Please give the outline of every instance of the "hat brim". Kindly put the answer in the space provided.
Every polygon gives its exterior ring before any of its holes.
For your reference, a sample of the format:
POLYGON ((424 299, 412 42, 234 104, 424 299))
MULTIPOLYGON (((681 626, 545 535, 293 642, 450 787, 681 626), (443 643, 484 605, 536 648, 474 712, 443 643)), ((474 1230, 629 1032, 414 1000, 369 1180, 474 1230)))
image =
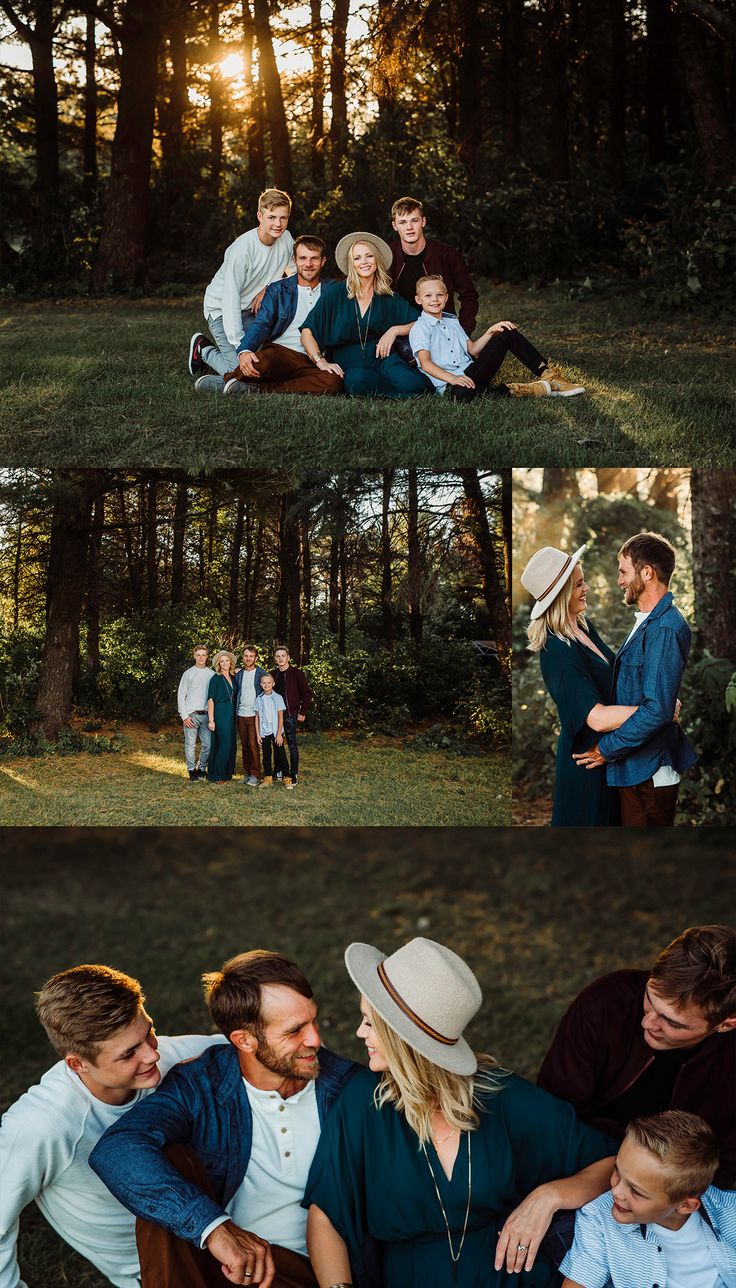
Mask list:
POLYGON ((378 966, 388 955, 365 943, 353 943, 345 950, 345 964, 352 981, 374 1009, 396 1034, 413 1049, 441 1068, 460 1075, 471 1075, 477 1071, 477 1062, 474 1052, 462 1036, 450 1047, 422 1032, 391 998, 380 981, 377 971, 378 966))
POLYGON ((569 566, 565 574, 550 593, 534 604, 531 613, 531 621, 537 620, 541 616, 560 594, 567 583, 588 547, 587 541, 573 555, 569 566))
POLYGON ((335 251, 335 260, 341 272, 347 275, 348 267, 348 257, 351 249, 357 242, 363 242, 371 246, 376 252, 378 261, 385 272, 389 272, 393 257, 391 249, 385 241, 376 235, 363 231, 347 234, 339 242, 335 251))

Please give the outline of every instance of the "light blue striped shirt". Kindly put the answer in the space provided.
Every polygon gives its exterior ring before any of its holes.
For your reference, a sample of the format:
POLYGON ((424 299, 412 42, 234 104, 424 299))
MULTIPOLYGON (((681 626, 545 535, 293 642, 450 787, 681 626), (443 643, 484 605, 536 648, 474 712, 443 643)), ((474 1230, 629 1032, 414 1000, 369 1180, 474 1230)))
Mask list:
MULTIPOLYGON (((561 1273, 585 1288, 665 1288, 675 1280, 678 1284, 685 1281, 678 1276, 676 1264, 668 1265, 662 1242, 658 1237, 656 1225, 620 1224, 612 1216, 612 1199, 609 1191, 585 1206, 576 1215, 574 1243, 560 1266, 561 1273)), ((713 1288, 736 1288, 736 1193, 710 1186, 700 1198, 707 1218, 696 1212, 688 1220, 698 1219, 713 1266, 713 1288)))
MULTIPOLYGON (((454 374, 462 374, 472 361, 467 349, 468 337, 454 314, 445 311, 440 319, 435 318, 423 311, 409 332, 410 345, 415 356, 421 349, 429 351, 432 362, 447 372, 454 374)), ((447 382, 426 373, 439 393, 444 393, 447 387, 447 382)))

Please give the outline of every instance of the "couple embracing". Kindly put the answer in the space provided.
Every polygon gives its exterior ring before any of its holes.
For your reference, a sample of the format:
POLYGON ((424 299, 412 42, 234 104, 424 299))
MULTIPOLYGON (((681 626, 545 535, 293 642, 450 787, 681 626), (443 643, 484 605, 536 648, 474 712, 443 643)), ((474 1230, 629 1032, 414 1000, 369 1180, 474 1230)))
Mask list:
POLYGON ((635 609, 635 623, 616 655, 586 617, 588 591, 581 562, 585 545, 569 556, 551 546, 536 552, 521 575, 522 586, 536 599, 528 631, 530 651, 539 652, 543 680, 558 709, 561 729, 557 752, 553 826, 657 826, 673 824, 680 778, 698 759, 680 726, 678 694, 691 643, 691 629, 675 604, 669 586, 675 564, 675 550, 660 534, 644 532, 629 539, 618 553, 618 583, 627 605, 635 609))

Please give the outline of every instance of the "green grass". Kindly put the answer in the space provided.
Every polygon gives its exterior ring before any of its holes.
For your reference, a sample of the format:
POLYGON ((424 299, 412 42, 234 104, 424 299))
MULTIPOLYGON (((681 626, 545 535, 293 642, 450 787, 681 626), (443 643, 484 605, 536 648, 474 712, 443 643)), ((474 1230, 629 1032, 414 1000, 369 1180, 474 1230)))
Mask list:
MULTIPOLYGON (((198 976, 234 953, 252 947, 278 948, 298 960, 311 979, 320 1003, 323 1039, 336 1050, 361 1057, 356 1039, 357 998, 341 962, 345 945, 358 938, 390 951, 419 932, 446 942, 467 957, 479 976, 486 1000, 468 1035, 473 1043, 524 1075, 533 1077, 563 1009, 584 984, 606 970, 648 964, 659 949, 688 924, 728 920, 733 907, 732 836, 711 832, 677 834, 663 848, 660 837, 642 832, 580 831, 573 837, 543 831, 450 829, 350 830, 181 831, 145 829, 134 833, 100 828, 29 833, 10 828, 0 835, 4 918, 4 984, 0 998, 0 1037, 11 1056, 0 1066, 0 1098, 6 1106, 40 1075, 54 1059, 33 1013, 32 992, 51 974, 74 963, 99 959, 140 977, 160 1032, 208 1031, 198 976)), ((29 1288, 105 1288, 104 1282, 57 1238, 32 1207, 22 1218, 22 1263, 29 1288)))
POLYGON ((356 740, 346 735, 300 734, 300 771, 298 788, 290 792, 276 785, 269 789, 244 788, 241 775, 225 786, 187 780, 180 735, 171 733, 152 734, 130 725, 123 732, 122 751, 112 754, 0 758, 0 823, 18 826, 66 826, 89 825, 126 826, 400 826, 502 826, 510 823, 511 794, 508 757, 501 751, 466 758, 448 751, 415 749, 384 737, 356 740))
MULTIPOLYGON (((730 347, 723 330, 699 317, 649 318, 638 300, 572 300, 560 285, 532 291, 508 286, 483 290, 480 324, 511 317, 537 346, 587 385, 588 395, 576 398, 479 402, 462 408, 432 397, 406 402, 277 396, 233 400, 196 394, 185 364, 189 336, 202 324, 200 295, 177 301, 82 300, 10 304, 1 330, 4 362, 0 374, 0 459, 4 465, 247 467, 270 463, 285 467, 432 467, 537 465, 664 466, 685 462, 706 466, 733 465, 736 455, 734 432, 735 388, 730 347)), ((523 370, 511 361, 504 368, 505 378, 526 379, 523 370)))

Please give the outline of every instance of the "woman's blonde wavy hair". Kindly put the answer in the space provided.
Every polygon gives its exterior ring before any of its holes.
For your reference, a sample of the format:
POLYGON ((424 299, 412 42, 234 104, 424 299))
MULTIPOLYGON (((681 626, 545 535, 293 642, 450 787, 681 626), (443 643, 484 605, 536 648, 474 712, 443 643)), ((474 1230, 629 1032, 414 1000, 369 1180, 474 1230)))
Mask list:
POLYGON ((230 662, 230 678, 234 677, 236 666, 236 659, 234 654, 228 650, 224 649, 217 652, 212 661, 212 668, 217 674, 221 673, 221 661, 223 657, 227 657, 230 662))
POLYGON ((378 295, 392 295, 393 291, 390 277, 381 265, 376 249, 367 242, 356 241, 350 249, 348 257, 346 280, 346 286, 348 298, 355 298, 363 281, 358 274, 354 264, 353 254, 356 245, 367 245, 375 256, 376 268, 374 283, 374 293, 378 295))
MULTIPOLYGON (((577 565, 562 589, 545 611, 538 619, 531 621, 527 629, 529 651, 534 652, 542 650, 546 645, 548 634, 552 634, 567 643, 575 638, 569 619, 569 605, 572 597, 577 565)), ((577 623, 586 630, 584 613, 577 616, 577 623)))
POLYGON ((479 1093, 500 1090, 500 1082, 491 1075, 497 1064, 490 1055, 478 1055, 478 1069, 475 1075, 458 1075, 443 1069, 415 1050, 394 1032, 370 1005, 366 1003, 369 1019, 383 1050, 389 1069, 381 1073, 374 1097, 376 1108, 391 1104, 404 1115, 409 1125, 418 1136, 420 1147, 431 1138, 431 1116, 434 1111, 440 1111, 450 1127, 462 1131, 474 1131, 479 1126, 479 1114, 482 1108, 479 1093))

